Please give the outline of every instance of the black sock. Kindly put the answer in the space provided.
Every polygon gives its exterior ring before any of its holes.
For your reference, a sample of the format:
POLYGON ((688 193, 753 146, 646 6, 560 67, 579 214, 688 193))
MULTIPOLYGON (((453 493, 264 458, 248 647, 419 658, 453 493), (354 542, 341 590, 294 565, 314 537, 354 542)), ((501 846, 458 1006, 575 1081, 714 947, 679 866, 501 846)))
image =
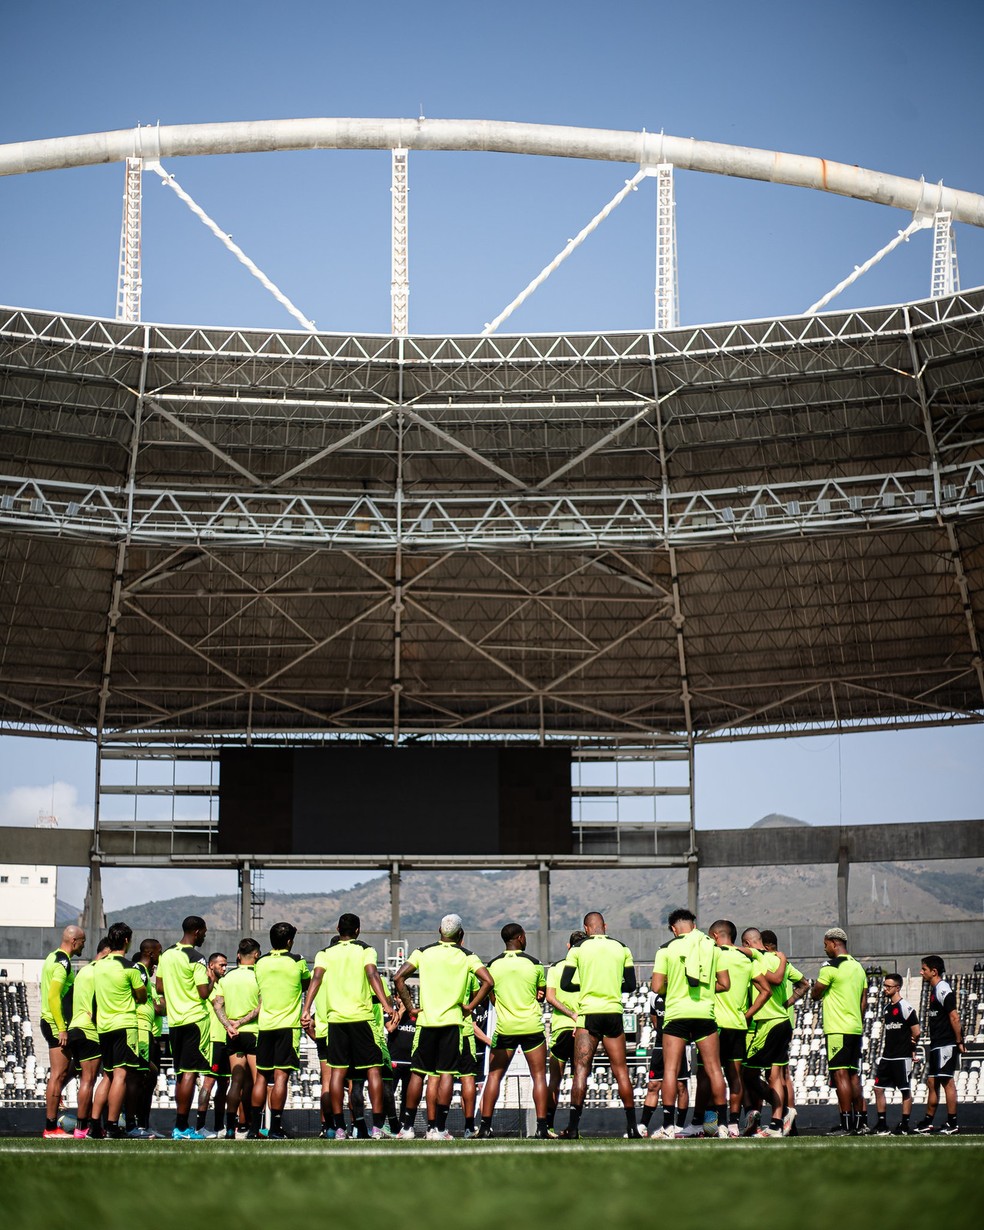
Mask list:
POLYGON ((730 1122, 730 1108, 728 1103, 720 1105, 716 1108, 717 1112, 719 1125, 728 1126, 730 1122))
POLYGON ((879 1111, 877 1114, 877 1125, 875 1126, 882 1127, 887 1126, 887 1112, 883 1111, 879 1111))
POLYGON ((219 1134, 223 1129, 223 1113, 217 1105, 214 1109, 214 1130, 219 1134))
POLYGON ((373 1128, 382 1128, 382 1127, 386 1121, 386 1115, 382 1112, 372 1112, 372 1122, 373 1128))
POLYGON ((687 1109, 677 1107, 675 1114, 675 1118, 676 1126, 681 1127, 685 1125, 687 1114, 687 1109))
POLYGON ((568 1124, 568 1132, 574 1134, 579 1133, 579 1121, 582 1113, 583 1107, 572 1104, 570 1108, 570 1114, 568 1124))
POLYGON ((58 1126, 57 1119, 52 1119, 46 1118, 45 1123, 45 1131, 52 1131, 56 1130, 58 1126))
POLYGON ((205 1110, 197 1110, 196 1115, 196 1130, 200 1130, 205 1126, 207 1119, 207 1109, 205 1110))
POLYGON ((464 1120, 465 1130, 470 1131, 474 1131, 475 1125, 475 1116, 469 1116, 471 1117, 466 1116, 464 1120))
POLYGON ((404 1107, 401 1112, 401 1125, 403 1129, 412 1129, 416 1114, 416 1109, 410 1110, 404 1107))
POLYGON ((956 1125, 957 1121, 957 1113, 950 1114, 948 1111, 947 1116, 947 1124, 950 1126, 956 1125))
POLYGON ((852 1130, 852 1112, 845 1112, 840 1114, 841 1127, 848 1131, 852 1130))
POLYGON ((909 1125, 910 1116, 907 1114, 902 1114, 900 1121, 900 1126, 906 1129, 909 1125))
POLYGON ((653 1115, 655 1113, 656 1107, 644 1105, 641 1109, 639 1120, 639 1124, 648 1128, 648 1126, 653 1115))
POLYGON ((388 1125, 391 1132, 395 1133, 399 1131, 401 1126, 399 1118, 395 1115, 389 1117, 388 1121, 388 1125))
POLYGON ((633 1136, 638 1135, 638 1131, 635 1116, 635 1107, 625 1107, 625 1114, 628 1130, 628 1135, 633 1136))
POLYGON ((263 1113, 263 1107, 259 1107, 253 1106, 250 1112, 250 1131, 259 1132, 262 1123, 263 1113))
POLYGON ((336 1130, 344 1131, 346 1124, 344 1112, 337 1114, 333 1114, 333 1124, 336 1130))
POLYGON ((237 1124, 237 1115, 233 1112, 227 1112, 225 1116, 225 1127, 227 1131, 235 1131, 237 1124))
POLYGON ((188 1130, 189 1126, 189 1114, 180 1115, 182 1114, 176 1114, 176 1121, 175 1125, 178 1130, 188 1130))
POLYGON ((547 1123, 548 1127, 552 1129, 554 1126, 556 1111, 556 1106, 548 1112, 547 1123))
POLYGON ((487 1116, 487 1117, 483 1115, 481 1118, 481 1128, 491 1128, 492 1122, 492 1116, 487 1116))
POLYGON ((675 1113, 674 1108, 664 1108, 663 1115, 663 1125, 664 1129, 673 1127, 675 1113))
POLYGON ((270 1131, 282 1131, 283 1125, 282 1123, 283 1111, 271 1110, 271 1116, 270 1131))
POLYGON ((438 1104, 436 1112, 436 1125, 439 1131, 445 1131, 450 1107, 449 1105, 438 1104))

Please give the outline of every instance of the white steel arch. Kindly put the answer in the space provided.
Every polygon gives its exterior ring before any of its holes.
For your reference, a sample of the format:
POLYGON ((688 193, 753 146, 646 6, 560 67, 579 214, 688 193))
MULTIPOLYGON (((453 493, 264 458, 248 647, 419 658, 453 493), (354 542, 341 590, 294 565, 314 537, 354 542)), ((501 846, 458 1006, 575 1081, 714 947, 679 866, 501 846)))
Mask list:
POLYGON ((0 145, 0 176, 122 161, 135 156, 149 159, 306 149, 393 149, 492 152, 578 158, 653 166, 668 164, 684 169, 815 189, 919 213, 949 212, 953 221, 984 227, 984 195, 815 157, 651 133, 486 120, 337 118, 327 117, 145 127, 0 145))

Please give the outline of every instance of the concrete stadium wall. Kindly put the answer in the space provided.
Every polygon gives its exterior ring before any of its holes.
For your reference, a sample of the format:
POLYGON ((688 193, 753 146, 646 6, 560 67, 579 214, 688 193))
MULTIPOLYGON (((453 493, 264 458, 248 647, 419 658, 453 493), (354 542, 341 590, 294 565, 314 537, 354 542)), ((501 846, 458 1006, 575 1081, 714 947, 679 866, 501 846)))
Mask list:
MULTIPOLYGON (((845 857, 849 863, 918 860, 984 858, 984 819, 917 823, 821 826, 803 825, 727 830, 698 830, 696 836, 699 868, 811 864, 836 864, 845 857)), ((51 830, 0 825, 0 862, 85 867, 91 863, 92 830, 51 830)), ((130 834, 106 833, 102 838, 106 856, 104 866, 236 867, 247 857, 254 868, 290 867, 290 860, 279 862, 275 856, 242 855, 221 857, 200 850, 201 861, 196 863, 194 850, 182 848, 180 835, 173 836, 165 826, 159 836, 161 851, 149 856, 128 856, 125 842, 134 840, 130 834), (182 857, 174 863, 169 854, 172 845, 182 857)), ((653 850, 652 826, 623 825, 617 835, 614 827, 594 826, 601 838, 592 850, 609 867, 612 854, 627 856, 625 866, 646 866, 645 855, 653 850)), ((364 869, 388 869, 394 859, 409 871, 415 866, 412 853, 365 860, 364 869)), ((351 857, 339 861, 326 852, 322 861, 307 859, 304 866, 354 867, 351 857)), ((446 870, 454 869, 457 860, 450 856, 442 862, 446 870)), ((575 865, 569 860, 557 860, 557 866, 575 865)), ((495 869, 494 856, 489 857, 488 869, 495 869)), ((528 864, 539 866, 539 855, 528 864)), ((590 855, 580 862, 590 867, 590 855)), ((466 865, 474 868, 474 857, 466 865)))

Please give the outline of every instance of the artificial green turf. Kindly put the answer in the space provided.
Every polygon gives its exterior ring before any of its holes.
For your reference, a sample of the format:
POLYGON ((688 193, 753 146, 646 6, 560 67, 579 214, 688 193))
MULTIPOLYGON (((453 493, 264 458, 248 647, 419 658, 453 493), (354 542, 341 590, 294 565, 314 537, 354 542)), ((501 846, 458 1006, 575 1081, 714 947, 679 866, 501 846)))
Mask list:
POLYGON ((493 1142, 420 1145, 317 1142, 84 1142, 0 1142, 0 1222, 6 1230, 64 1225, 114 1230, 215 1227, 275 1230, 294 1225, 369 1228, 383 1225, 460 1226, 469 1230, 522 1230, 526 1227, 598 1230, 667 1224, 674 1230, 756 1227, 779 1224, 797 1230, 877 1230, 891 1220, 913 1230, 981 1227, 981 1169, 984 1164, 984 1138, 951 1140, 835 1141, 802 1138, 787 1142, 493 1142))

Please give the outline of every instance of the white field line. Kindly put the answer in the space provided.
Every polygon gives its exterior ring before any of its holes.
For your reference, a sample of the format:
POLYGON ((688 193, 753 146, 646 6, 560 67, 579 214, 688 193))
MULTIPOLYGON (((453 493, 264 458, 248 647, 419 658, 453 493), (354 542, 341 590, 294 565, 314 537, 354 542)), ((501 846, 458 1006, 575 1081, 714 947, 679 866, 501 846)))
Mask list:
MULTIPOLYGON (((363 1141, 335 1143, 329 1141, 249 1142, 245 1147, 263 1152, 268 1150, 297 1157, 312 1156, 325 1158, 333 1153, 377 1160, 402 1155, 472 1157, 477 1153, 546 1155, 562 1157, 572 1152, 607 1153, 632 1151, 647 1152, 652 1148, 661 1153, 679 1150, 686 1142, 635 1143, 585 1139, 575 1143, 564 1141, 535 1143, 531 1141, 463 1142, 392 1142, 374 1147, 363 1141)), ((152 1142, 128 1141, 81 1144, 70 1150, 63 1144, 13 1138, 0 1139, 0 1155, 28 1155, 90 1152, 94 1155, 124 1151, 135 1155, 146 1150, 157 1153, 159 1148, 194 1153, 225 1151, 221 1146, 242 1146, 247 1142, 152 1142)), ((917 1137, 900 1140, 827 1140, 821 1137, 788 1139, 778 1145, 758 1140, 729 1141, 730 1147, 808 1151, 817 1149, 858 1148, 868 1149, 907 1148, 981 1148, 984 1144, 984 1135, 939 1141, 917 1137)), ((709 1142, 702 1147, 710 1154, 709 1142)))

